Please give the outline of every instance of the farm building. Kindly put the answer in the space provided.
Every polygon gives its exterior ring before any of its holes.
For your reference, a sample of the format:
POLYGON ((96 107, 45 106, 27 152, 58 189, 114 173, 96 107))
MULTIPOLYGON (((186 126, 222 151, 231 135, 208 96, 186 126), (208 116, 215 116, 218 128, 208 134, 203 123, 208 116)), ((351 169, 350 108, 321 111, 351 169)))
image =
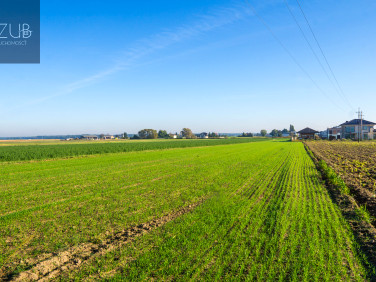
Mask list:
POLYGON ((97 140, 99 139, 98 136, 94 135, 82 135, 80 139, 87 140, 97 140))
POLYGON ((307 127, 297 132, 302 139, 314 139, 316 134, 320 132, 307 127))
POLYGON ((374 139, 374 127, 376 123, 371 122, 363 119, 354 119, 350 121, 347 121, 344 123, 340 125, 341 129, 341 133, 342 139, 348 139, 359 140, 357 139, 363 140, 367 140, 374 139))
POLYGON ((104 135, 103 138, 105 140, 110 140, 114 139, 114 136, 112 135, 104 135))

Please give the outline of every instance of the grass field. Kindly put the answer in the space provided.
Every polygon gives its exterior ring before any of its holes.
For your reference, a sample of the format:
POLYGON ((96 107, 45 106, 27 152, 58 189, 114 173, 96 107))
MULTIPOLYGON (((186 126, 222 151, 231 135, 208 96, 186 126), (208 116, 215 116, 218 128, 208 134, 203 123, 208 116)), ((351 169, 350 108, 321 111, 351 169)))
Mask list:
POLYGON ((365 280, 369 274, 364 256, 358 248, 352 232, 338 207, 332 202, 326 189, 321 183, 317 170, 301 143, 268 141, 215 146, 109 154, 45 161, 0 163, 0 279, 51 279, 59 277, 64 280, 84 279, 165 280, 277 280, 365 280))

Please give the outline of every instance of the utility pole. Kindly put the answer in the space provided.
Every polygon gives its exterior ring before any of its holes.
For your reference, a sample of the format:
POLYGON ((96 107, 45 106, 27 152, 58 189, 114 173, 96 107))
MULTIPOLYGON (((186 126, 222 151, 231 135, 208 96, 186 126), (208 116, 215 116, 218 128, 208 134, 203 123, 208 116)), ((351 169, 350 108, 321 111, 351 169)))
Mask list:
POLYGON ((358 126, 358 142, 360 142, 360 134, 359 125, 359 121, 361 113, 360 108, 358 108, 358 112, 356 112, 358 115, 358 124, 357 122, 358 126))
POLYGON ((358 142, 360 142, 360 140, 363 140, 363 118, 364 116, 361 110, 359 109, 361 108, 358 108, 358 112, 356 112, 358 115, 358 142), (359 119, 360 121, 360 129, 359 126, 359 119))
POLYGON ((362 110, 360 116, 361 114, 361 139, 363 142, 363 115, 362 110))

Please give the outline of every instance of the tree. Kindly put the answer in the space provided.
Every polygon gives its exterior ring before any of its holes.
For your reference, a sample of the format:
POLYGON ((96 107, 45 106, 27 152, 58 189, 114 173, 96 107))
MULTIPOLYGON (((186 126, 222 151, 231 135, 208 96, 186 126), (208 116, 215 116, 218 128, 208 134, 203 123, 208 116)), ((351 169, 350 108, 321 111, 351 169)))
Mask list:
POLYGON ((261 136, 265 137, 267 135, 267 131, 264 129, 260 131, 261 136))
POLYGON ((103 132, 101 135, 100 133, 100 139, 104 139, 105 134, 104 136, 103 132))
POLYGON ((194 134, 192 133, 191 129, 187 128, 183 128, 181 132, 182 136, 188 139, 189 139, 193 138, 194 134))
POLYGON ((288 131, 292 132, 295 132, 295 129, 293 125, 290 125, 290 130, 288 131))
POLYGON ((128 139, 128 136, 126 132, 124 132, 122 138, 124 139, 128 139))
POLYGON ((277 129, 273 129, 270 134, 271 135, 273 136, 271 137, 277 137, 278 135, 278 130, 277 129))
POLYGON ((253 137, 253 133, 247 133, 243 132, 239 137, 253 137))
POLYGON ((166 130, 159 130, 158 134, 158 138, 168 138, 169 136, 169 135, 166 130))
POLYGON ((282 130, 282 133, 285 134, 289 133, 289 132, 286 128, 282 130))
POLYGON ((131 139, 140 139, 140 137, 136 134, 132 136, 131 139))
POLYGON ((158 136, 158 134, 156 130, 152 129, 143 129, 138 132, 139 137, 142 139, 156 139, 158 136))

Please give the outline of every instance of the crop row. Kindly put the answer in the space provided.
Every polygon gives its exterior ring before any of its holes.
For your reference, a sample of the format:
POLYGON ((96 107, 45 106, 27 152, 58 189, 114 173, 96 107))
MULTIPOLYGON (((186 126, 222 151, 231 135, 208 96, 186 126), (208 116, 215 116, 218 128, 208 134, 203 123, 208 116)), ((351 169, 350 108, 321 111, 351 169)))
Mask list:
POLYGON ((151 150, 158 150, 176 148, 196 147, 244 143, 261 141, 267 139, 255 138, 232 138, 230 139, 198 140, 172 140, 148 142, 136 141, 105 143, 72 144, 56 145, 44 145, 22 146, 0 146, 0 161, 15 161, 28 160, 45 159, 76 156, 99 154, 151 150))
POLYGON ((239 157, 226 171, 218 184, 221 188, 211 199, 191 213, 142 238, 130 246, 118 249, 73 273, 66 274, 66 278, 78 280, 87 277, 118 280, 176 280, 181 281, 194 280, 212 281, 216 280, 305 281, 341 281, 346 280, 363 281, 366 276, 353 236, 338 207, 332 203, 326 189, 320 183, 314 164, 304 151, 302 144, 288 144, 276 150, 265 143, 264 147, 269 147, 270 152, 263 152, 265 159, 259 159, 257 155, 248 156, 251 162, 239 157), (246 164, 258 167, 254 168, 246 164))
POLYGON ((101 279, 136 280, 257 280, 362 280, 367 274, 352 234, 338 207, 333 204, 325 188, 320 184, 318 175, 313 163, 300 143, 282 142, 256 142, 252 143, 158 151, 140 152, 133 154, 112 154, 87 158, 60 159, 47 162, 3 163, 0 173, 0 277, 11 278, 21 272, 31 269, 40 261, 54 253, 64 251, 83 244, 103 245, 112 235, 172 213, 182 207, 195 203, 204 198, 205 202, 192 211, 124 245, 95 258, 76 269, 63 274, 62 280, 101 279))

